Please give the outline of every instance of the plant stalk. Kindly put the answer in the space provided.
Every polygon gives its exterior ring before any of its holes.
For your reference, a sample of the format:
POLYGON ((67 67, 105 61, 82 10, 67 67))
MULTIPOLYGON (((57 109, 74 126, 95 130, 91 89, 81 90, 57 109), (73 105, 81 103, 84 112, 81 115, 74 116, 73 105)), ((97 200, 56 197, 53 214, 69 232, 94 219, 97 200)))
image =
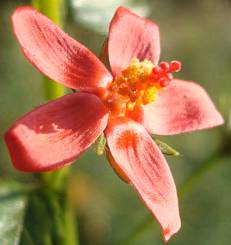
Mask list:
MULTIPOLYGON (((78 245, 78 236, 76 233, 76 222, 74 213, 69 198, 67 198, 68 181, 67 181, 70 171, 70 167, 66 167, 60 170, 48 173, 40 173, 40 179, 42 180, 44 187, 44 194, 46 193, 47 204, 51 211, 50 213, 53 225, 53 236, 55 245, 78 245)), ((32 6, 34 7, 58 25, 63 28, 64 27, 65 5, 65 0, 32 0, 32 6)), ((44 76, 43 78, 44 82, 44 95, 46 100, 52 100, 62 96, 65 94, 65 88, 61 85, 55 82, 44 76)))
MULTIPOLYGON (((63 0, 32 0, 32 5, 41 12, 58 25, 63 28, 64 26, 64 21, 63 21, 65 14, 65 1, 63 0)), ((55 99, 65 94, 65 87, 59 84, 44 76, 44 94, 46 99, 49 100, 55 99)))

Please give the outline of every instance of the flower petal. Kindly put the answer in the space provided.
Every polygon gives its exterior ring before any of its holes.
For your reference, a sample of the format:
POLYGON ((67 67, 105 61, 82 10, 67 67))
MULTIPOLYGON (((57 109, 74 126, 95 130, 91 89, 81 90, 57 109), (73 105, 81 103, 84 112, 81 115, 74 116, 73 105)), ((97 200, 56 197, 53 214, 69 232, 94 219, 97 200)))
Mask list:
POLYGON ((25 55, 32 64, 43 73, 52 79, 63 84, 68 87, 75 89, 87 90, 91 90, 97 87, 106 87, 107 82, 111 80, 111 76, 110 74, 102 63, 94 54, 81 44, 73 39, 65 33, 48 18, 30 7, 18 7, 12 16, 12 20, 15 34, 19 41, 25 55))
POLYGON ((133 119, 142 124, 150 133, 162 135, 172 135, 181 133, 213 127, 223 124, 223 119, 220 113, 218 112, 210 98, 204 89, 196 83, 177 79, 174 79, 167 88, 159 93, 159 95, 154 103, 141 107, 137 107, 130 115, 133 119))
POLYGON ((106 135, 109 148, 114 159, 114 164, 118 164, 118 169, 120 169, 135 188, 146 205, 150 210, 160 224, 163 230, 164 237, 166 241, 175 233, 179 230, 181 224, 179 215, 177 195, 174 181, 167 163, 159 149, 150 136, 142 126, 132 121, 125 118, 118 118, 110 122, 106 130, 106 135))
POLYGON ((109 32, 108 47, 108 51, 109 59, 112 71, 114 75, 119 75, 120 71, 125 68, 130 64, 132 58, 137 58, 141 61, 145 59, 151 60, 154 64, 158 64, 160 53, 160 40, 159 29, 157 25, 153 22, 144 18, 138 16, 127 9, 123 7, 119 7, 116 12, 111 22, 109 32))
POLYGON ((37 108, 20 119, 8 130, 5 136, 5 140, 9 150, 12 161, 15 167, 20 170, 30 172, 36 172, 41 171, 54 170, 68 164, 74 160, 95 141, 98 136, 102 133, 106 126, 108 118, 107 110, 98 98, 94 95, 83 93, 74 93, 62 97, 49 103, 37 108))

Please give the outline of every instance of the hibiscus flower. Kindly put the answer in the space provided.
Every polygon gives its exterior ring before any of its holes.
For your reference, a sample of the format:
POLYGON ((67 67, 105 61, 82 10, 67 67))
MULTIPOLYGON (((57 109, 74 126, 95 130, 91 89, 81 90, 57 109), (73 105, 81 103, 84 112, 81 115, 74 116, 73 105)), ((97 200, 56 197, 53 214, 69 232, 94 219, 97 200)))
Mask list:
POLYGON ((110 70, 89 50, 66 34, 46 17, 31 7, 18 7, 12 17, 13 25, 15 34, 27 59, 44 74, 76 92, 64 96, 39 107, 30 112, 15 122, 5 135, 5 140, 9 150, 10 156, 15 168, 28 172, 50 171, 55 170, 71 163, 79 157, 100 135, 104 134, 106 138, 108 159, 117 173, 134 187, 145 204, 157 220, 162 228, 165 242, 180 229, 180 220, 177 195, 175 184, 166 160, 150 134, 163 135, 172 135, 216 126, 223 123, 223 119, 202 87, 192 82, 172 78, 172 73, 180 70, 180 62, 176 61, 158 63, 160 54, 160 45, 159 28, 155 23, 139 16, 122 7, 118 8, 111 22, 108 37, 104 47, 104 53, 108 59, 110 66, 110 70))

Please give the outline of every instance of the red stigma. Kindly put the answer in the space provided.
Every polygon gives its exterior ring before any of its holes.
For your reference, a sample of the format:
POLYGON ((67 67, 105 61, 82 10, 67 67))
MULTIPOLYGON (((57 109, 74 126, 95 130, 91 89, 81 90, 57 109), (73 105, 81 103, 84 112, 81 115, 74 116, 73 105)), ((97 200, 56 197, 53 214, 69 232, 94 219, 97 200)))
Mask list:
POLYGON ((173 60, 175 61, 171 61, 170 66, 171 73, 172 72, 179 72, 181 69, 181 62, 179 61, 173 60))
POLYGON ((164 61, 159 64, 159 67, 158 65, 153 68, 152 73, 152 78, 154 83, 158 83, 161 87, 165 87, 168 86, 173 77, 172 73, 175 72, 179 72, 181 69, 181 62, 174 60, 169 63, 164 61))
POLYGON ((159 65, 161 69, 162 68, 163 71, 168 72, 170 69, 170 64, 169 63, 164 61, 165 62, 161 62, 159 65))

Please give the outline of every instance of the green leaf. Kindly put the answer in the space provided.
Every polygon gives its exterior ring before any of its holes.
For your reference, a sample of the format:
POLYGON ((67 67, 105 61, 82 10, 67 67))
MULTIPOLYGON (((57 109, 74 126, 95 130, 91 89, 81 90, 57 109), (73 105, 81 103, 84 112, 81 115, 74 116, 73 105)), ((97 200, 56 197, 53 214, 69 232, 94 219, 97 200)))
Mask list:
POLYGON ((150 13, 150 9, 148 5, 147 1, 143 0, 144 1, 130 0, 74 0, 70 0, 73 16, 75 21, 81 25, 98 33, 104 34, 107 32, 109 24, 118 6, 122 6, 127 7, 142 16, 148 16, 150 13))
POLYGON ((51 233, 52 231, 51 216, 47 207, 47 203, 46 199, 41 196, 40 193, 33 193, 30 197, 26 214, 25 219, 25 224, 22 239, 20 243, 20 245, 52 245, 52 240, 51 233))
POLYGON ((178 156, 181 154, 177 151, 172 147, 168 145, 168 144, 157 139, 154 139, 154 140, 162 152, 164 154, 172 156, 178 156))
POLYGON ((28 231, 25 227, 22 233, 22 236, 20 242, 21 245, 36 245, 33 241, 33 240, 28 231))
POLYGON ((16 182, 7 180, 1 180, 0 183, 0 245, 15 245, 19 244, 20 239, 23 227, 23 222, 27 201, 26 195, 23 192, 24 187, 20 184, 16 182))
POLYGON ((77 245, 78 241, 75 232, 76 232, 75 219, 74 213, 69 211, 71 210, 67 206, 67 197, 65 193, 56 193, 45 188, 38 191, 32 194, 29 201, 27 210, 25 218, 25 225, 23 235, 20 244, 21 245, 77 245))

